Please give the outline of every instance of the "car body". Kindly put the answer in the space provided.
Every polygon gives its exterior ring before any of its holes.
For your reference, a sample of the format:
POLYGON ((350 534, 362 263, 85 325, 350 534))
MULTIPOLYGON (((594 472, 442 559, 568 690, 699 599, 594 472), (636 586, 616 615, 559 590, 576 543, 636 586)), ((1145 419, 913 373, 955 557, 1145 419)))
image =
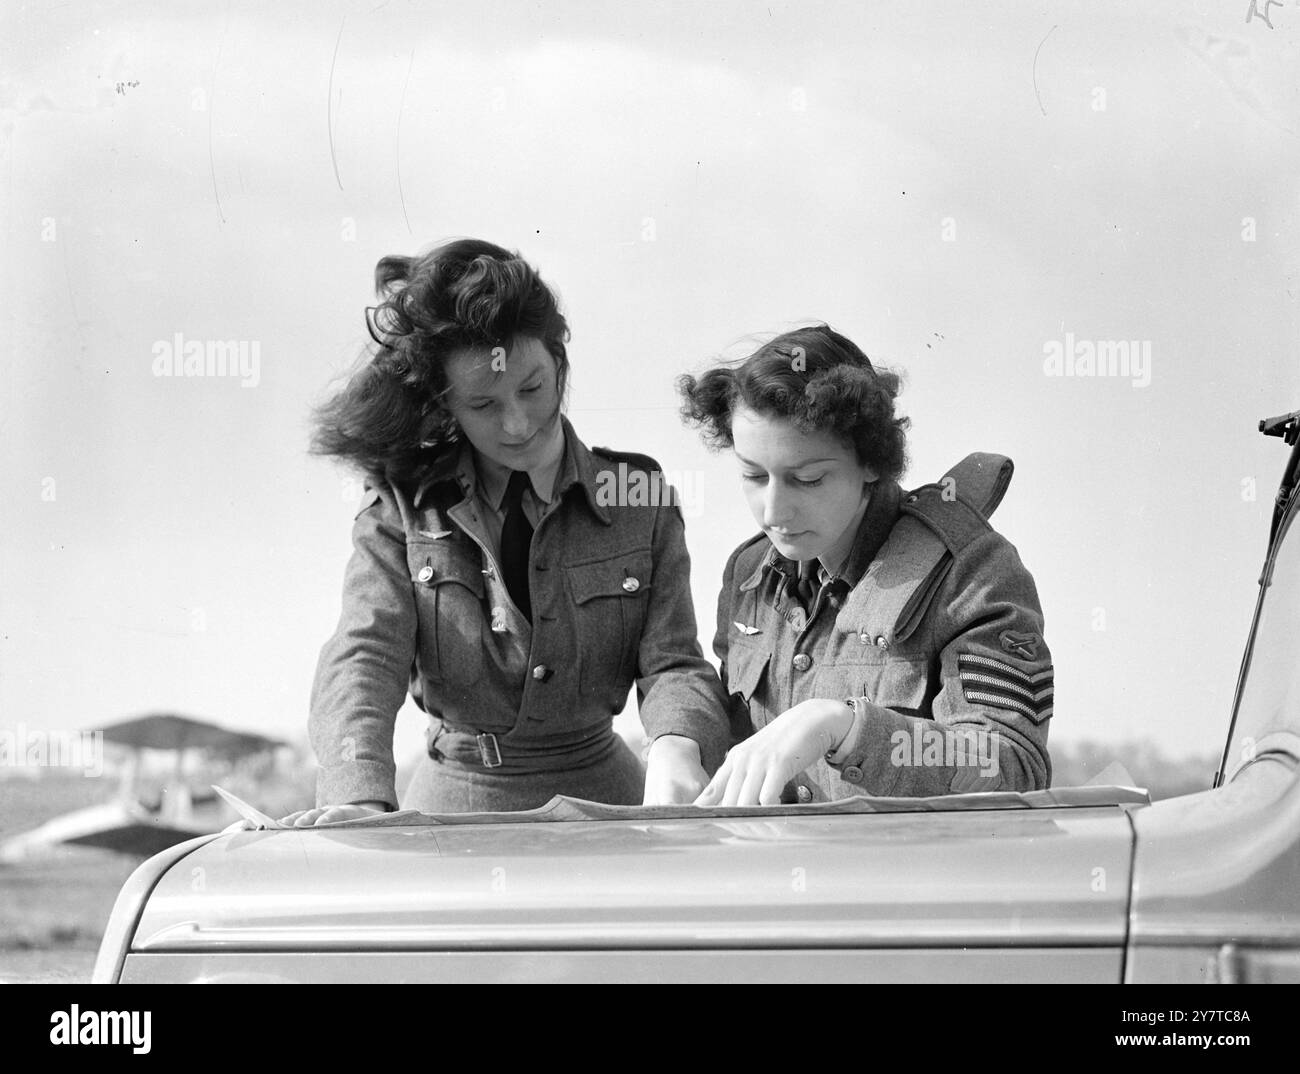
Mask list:
POLYGON ((1131 789, 1100 787, 715 810, 603 807, 560 799, 534 813, 431 818, 401 814, 316 828, 229 832, 192 839, 148 859, 129 879, 117 900, 93 975, 96 982, 407 981, 1054 981, 1107 982, 1300 981, 1300 668, 1293 650, 1300 629, 1300 528, 1296 527, 1299 412, 1261 424, 1291 445, 1219 774, 1212 789, 1154 803, 1131 789))

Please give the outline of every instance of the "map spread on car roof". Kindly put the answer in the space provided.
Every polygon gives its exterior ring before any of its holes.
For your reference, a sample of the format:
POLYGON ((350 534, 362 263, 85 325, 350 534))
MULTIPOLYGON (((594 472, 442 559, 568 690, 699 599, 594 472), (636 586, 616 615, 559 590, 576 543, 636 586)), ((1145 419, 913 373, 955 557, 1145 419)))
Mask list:
MULTIPOLYGON (((986 792, 915 798, 855 796, 830 802, 765 806, 703 808, 692 805, 652 806, 611 805, 557 795, 541 807, 527 811, 428 814, 412 809, 316 825, 321 828, 524 823, 617 820, 651 821, 711 817, 756 817, 914 812, 939 812, 1151 805, 1148 791, 1130 786, 1090 785, 1023 792, 986 792)), ((275 820, 215 785, 214 789, 256 830, 292 829, 296 826, 275 820)))

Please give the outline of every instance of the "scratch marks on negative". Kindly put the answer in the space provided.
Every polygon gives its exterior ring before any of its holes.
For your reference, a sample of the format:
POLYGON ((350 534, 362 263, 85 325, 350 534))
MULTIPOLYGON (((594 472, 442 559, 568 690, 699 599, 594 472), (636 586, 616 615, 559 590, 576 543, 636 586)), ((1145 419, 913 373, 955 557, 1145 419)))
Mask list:
POLYGON ((337 162, 333 133, 333 121, 332 116, 334 75, 346 17, 341 22, 332 60, 329 78, 329 87, 327 93, 327 126, 331 159, 338 189, 343 190, 337 162))
POLYGON ((402 115, 414 59, 414 51, 412 50, 401 97, 397 119, 396 140, 396 163, 398 191, 404 218, 409 233, 413 235, 405 202, 401 174, 400 139, 402 115))
POLYGON ((208 144, 210 168, 210 173, 214 196, 218 210, 220 220, 222 224, 226 222, 221 204, 215 169, 215 162, 213 148, 213 114, 215 110, 215 90, 217 70, 219 66, 229 21, 229 6, 227 6, 226 17, 218 47, 217 54, 213 69, 211 89, 207 103, 208 121, 208 144))
POLYGON ((1035 52, 1032 71, 1033 84, 1036 98, 1042 114, 1045 116, 1047 113, 1042 101, 1037 82, 1036 70, 1039 54, 1043 46, 1051 35, 1059 26, 1053 25, 1048 32, 1040 42, 1035 52))

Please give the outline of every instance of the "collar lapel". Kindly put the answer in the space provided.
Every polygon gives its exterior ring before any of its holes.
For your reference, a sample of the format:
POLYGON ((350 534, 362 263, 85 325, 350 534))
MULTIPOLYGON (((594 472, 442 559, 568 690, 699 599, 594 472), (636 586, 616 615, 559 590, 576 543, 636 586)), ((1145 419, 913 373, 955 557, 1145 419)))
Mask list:
MULTIPOLYGON (((562 416, 566 442, 566 459, 554 489, 553 499, 557 499, 567 493, 568 489, 574 485, 580 486, 587 504, 593 515, 605 525, 612 525, 612 519, 605 507, 600 504, 597 497, 598 479, 597 461, 585 444, 578 438, 567 417, 562 416)), ((600 464, 606 468, 609 464, 600 464)))
POLYGON ((883 545, 898 518, 902 491, 897 481, 877 481, 866 511, 861 521, 851 554, 842 576, 845 582, 852 588, 857 585, 883 545))
MULTIPOLYGON (((468 448, 467 442, 462 441, 457 445, 452 445, 449 450, 442 452, 430 465, 429 470, 419 483, 412 501, 415 508, 420 508, 426 496, 436 485, 446 482, 457 483, 463 493, 462 500, 467 499, 473 494, 472 476, 469 478, 470 484, 466 488, 464 463, 468 448)), ((472 465, 468 468, 472 475, 472 465)))

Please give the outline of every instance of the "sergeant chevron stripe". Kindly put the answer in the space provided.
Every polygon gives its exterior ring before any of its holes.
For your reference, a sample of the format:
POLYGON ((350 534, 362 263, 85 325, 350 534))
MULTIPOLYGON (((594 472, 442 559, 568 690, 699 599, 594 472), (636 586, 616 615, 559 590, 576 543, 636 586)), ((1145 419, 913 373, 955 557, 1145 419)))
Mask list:
POLYGON ((958 667, 964 698, 969 702, 990 705, 1021 713, 1037 724, 1052 716, 1054 694, 1053 671, 1051 667, 1032 675, 994 658, 975 654, 958 654, 958 667))

